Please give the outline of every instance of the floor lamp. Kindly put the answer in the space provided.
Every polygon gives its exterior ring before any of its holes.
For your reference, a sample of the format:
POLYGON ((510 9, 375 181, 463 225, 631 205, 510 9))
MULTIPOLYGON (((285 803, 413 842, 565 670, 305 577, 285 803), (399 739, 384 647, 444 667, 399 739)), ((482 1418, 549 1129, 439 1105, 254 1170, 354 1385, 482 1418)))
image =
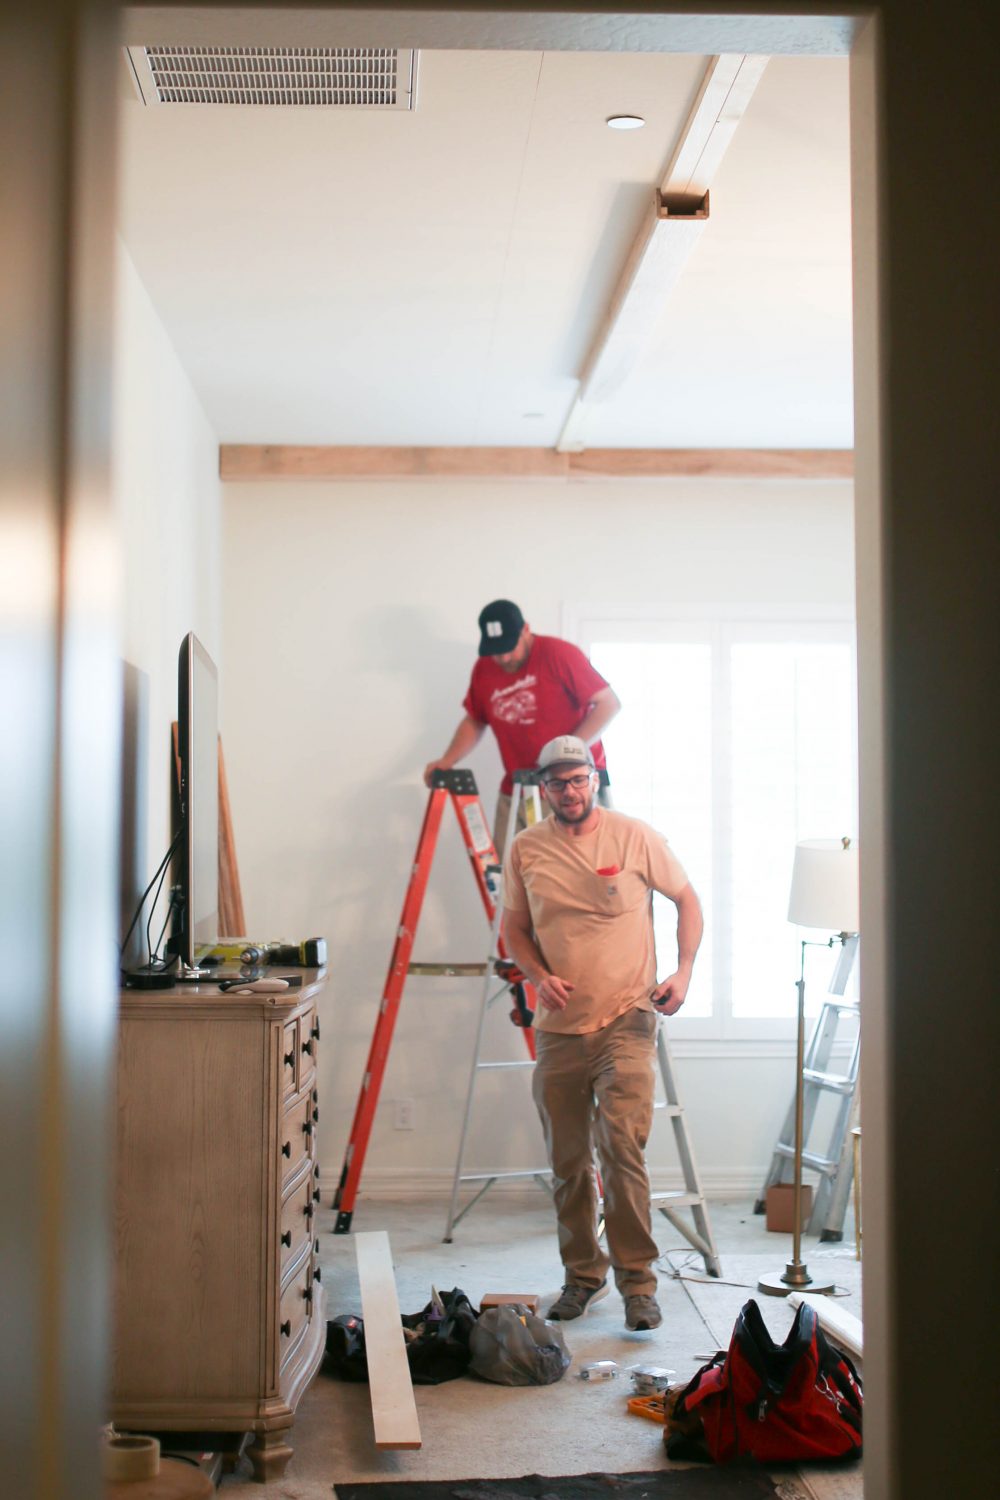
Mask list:
POLYGON ((842 944, 859 931, 858 850, 848 837, 839 840, 809 839, 796 845, 787 920, 797 926, 832 931, 833 935, 823 945, 801 940, 800 976, 797 985, 797 1026, 793 1200, 793 1251, 784 1273, 770 1273, 760 1278, 757 1290, 772 1295, 787 1295, 793 1291, 808 1290, 814 1293, 830 1293, 835 1283, 813 1279, 801 1255, 802 1157, 803 1150, 805 955, 806 946, 832 947, 837 941, 842 944))

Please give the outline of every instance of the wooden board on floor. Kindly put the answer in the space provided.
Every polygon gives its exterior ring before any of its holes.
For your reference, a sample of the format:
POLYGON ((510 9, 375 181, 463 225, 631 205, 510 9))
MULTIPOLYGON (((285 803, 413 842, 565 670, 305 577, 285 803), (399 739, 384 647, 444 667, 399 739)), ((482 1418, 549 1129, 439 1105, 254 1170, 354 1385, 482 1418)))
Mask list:
POLYGON ((794 1308, 804 1303, 812 1307, 824 1332, 835 1342, 857 1359, 863 1358, 863 1325, 860 1319, 825 1296, 796 1292, 788 1296, 788 1304, 794 1308))
POLYGON ((421 1439, 403 1333, 388 1236, 383 1230, 356 1234, 355 1239, 375 1441, 377 1448, 420 1449, 421 1439))

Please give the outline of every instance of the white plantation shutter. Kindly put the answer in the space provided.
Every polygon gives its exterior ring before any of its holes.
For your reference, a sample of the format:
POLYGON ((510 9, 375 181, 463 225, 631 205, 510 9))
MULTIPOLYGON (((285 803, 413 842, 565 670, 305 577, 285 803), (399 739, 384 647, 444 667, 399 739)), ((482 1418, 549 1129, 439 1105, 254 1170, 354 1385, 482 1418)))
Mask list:
MULTIPOLYGON (((594 664, 621 697, 624 708, 605 734, 615 806, 647 821, 667 836, 703 900, 707 933, 683 1015, 685 1022, 708 1023, 715 1034, 752 1035, 762 1026, 794 1017, 802 935, 826 940, 829 934, 803 934, 786 921, 794 844, 803 837, 857 835, 855 670, 851 621, 671 620, 647 617, 587 618, 581 636, 594 664)), ((660 976, 675 964, 675 908, 657 896, 654 906, 660 976)), ((812 1009, 824 992, 837 954, 811 951, 808 993, 812 1009)))

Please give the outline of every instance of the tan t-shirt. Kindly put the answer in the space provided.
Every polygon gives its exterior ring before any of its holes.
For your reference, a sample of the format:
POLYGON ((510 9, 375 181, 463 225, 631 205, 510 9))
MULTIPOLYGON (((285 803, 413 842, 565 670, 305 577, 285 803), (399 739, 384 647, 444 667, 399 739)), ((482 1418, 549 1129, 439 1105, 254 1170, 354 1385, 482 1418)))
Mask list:
POLYGON ((548 971, 576 986, 565 1010, 553 1012, 539 1006, 536 1024, 541 1030, 576 1033, 597 1031, 634 1006, 651 1010, 650 994, 656 983, 656 962, 651 907, 653 890, 675 899, 688 883, 686 874, 663 837, 647 824, 611 809, 600 809, 598 823, 591 832, 577 838, 551 817, 516 835, 504 875, 504 906, 509 909, 530 912, 536 940, 548 971))

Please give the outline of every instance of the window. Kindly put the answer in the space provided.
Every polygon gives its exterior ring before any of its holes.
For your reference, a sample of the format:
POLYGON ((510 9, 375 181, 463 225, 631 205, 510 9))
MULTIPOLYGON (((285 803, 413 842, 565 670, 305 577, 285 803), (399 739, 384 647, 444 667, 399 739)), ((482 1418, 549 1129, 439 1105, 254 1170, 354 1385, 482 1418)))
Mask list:
MULTIPOLYGON (((705 910, 706 935, 679 1028, 691 1036, 756 1037, 789 1035, 794 1021, 802 935, 827 940, 829 933, 803 934, 786 920, 794 847, 799 838, 855 836, 857 823, 854 628, 850 618, 705 614, 667 615, 652 609, 578 613, 565 633, 578 640, 622 699, 623 710, 605 736, 615 806, 649 822, 667 836, 699 893, 705 910)), ((675 961, 675 910, 657 896, 654 911, 661 978, 675 961)), ((810 950, 807 994, 813 1010, 828 985, 839 950, 810 950)))

